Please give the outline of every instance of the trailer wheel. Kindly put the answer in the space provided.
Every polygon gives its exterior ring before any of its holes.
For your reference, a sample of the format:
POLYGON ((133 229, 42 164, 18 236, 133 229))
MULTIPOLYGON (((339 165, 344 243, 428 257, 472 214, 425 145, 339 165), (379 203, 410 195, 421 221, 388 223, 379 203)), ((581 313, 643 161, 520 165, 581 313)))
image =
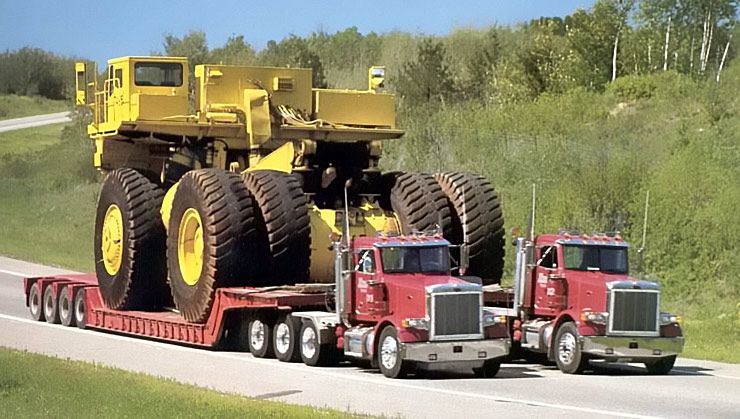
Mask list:
POLYGON ((451 226, 449 235, 444 236, 454 244, 459 244, 467 240, 469 259, 469 266, 466 275, 481 277, 484 285, 500 283, 503 272, 504 260, 504 222, 501 207, 497 193, 489 182, 481 176, 465 173, 448 172, 435 175, 437 181, 447 197, 451 216, 451 226))
POLYGON ((53 293, 53 289, 51 285, 48 285, 44 291, 43 300, 43 310, 45 319, 47 323, 55 324, 59 324, 60 320, 57 301, 53 293))
POLYGON ((673 356, 665 357, 653 362, 645 363, 647 370, 650 375, 667 375, 672 369, 674 365, 676 360, 676 356, 674 354, 673 356))
POLYGON ((319 344, 319 332, 311 320, 303 323, 300 330, 300 355, 302 360, 306 365, 313 366, 328 366, 338 364, 338 356, 337 351, 333 344, 319 344))
POLYGON ((300 320, 290 315, 285 315, 280 318, 275 325, 272 335, 274 342, 274 349, 276 358, 281 361, 286 362, 297 362, 301 360, 300 348, 297 343, 298 339, 298 334, 301 328, 301 324, 300 320))
POLYGON ((60 288, 58 303, 58 308, 60 320, 62 325, 67 326, 74 326, 76 325, 74 313, 74 303, 73 299, 69 297, 69 290, 67 286, 60 288))
POLYGON ((388 325, 382 331, 379 340, 377 354, 380 371, 387 377, 392 378, 401 378, 405 377, 408 371, 409 367, 408 363, 403 361, 401 354, 401 345, 394 326, 388 325))
POLYGON ((167 252, 168 275, 173 299, 183 318, 189 321, 203 323, 209 314, 216 288, 225 286, 242 285, 252 279, 256 270, 255 265, 259 260, 255 255, 256 230, 254 224, 252 198, 238 175, 217 169, 202 169, 188 172, 181 179, 174 195, 168 231, 167 252))
POLYGON ((490 359, 485 361, 483 365, 479 368, 474 368, 473 371, 477 378, 494 378, 500 370, 501 364, 499 360, 490 359))
POLYGON ((249 331, 248 342, 250 351, 253 356, 260 358, 274 358, 274 350, 272 336, 272 327, 266 322, 264 318, 258 318, 253 320, 249 324, 249 331))
POLYGON ((87 325, 86 316, 85 289, 81 287, 77 292, 74 299, 74 321, 79 329, 86 329, 87 325))
POLYGON ((564 373, 569 374, 579 374, 585 370, 588 365, 588 358, 582 352, 578 340, 577 328, 573 322, 568 322, 561 325, 557 333, 555 341, 555 357, 558 368, 564 373))
POLYGON ((119 168, 109 173, 103 182, 97 206, 94 243, 94 250, 96 270, 101 296, 106 306, 113 309, 136 309, 147 310, 159 308, 169 299, 166 283, 165 232, 160 215, 160 208, 164 194, 162 190, 140 173, 130 168, 119 168))
POLYGON ((431 175, 419 173, 407 173, 396 176, 394 184, 390 191, 390 200, 391 206, 399 221, 403 234, 410 234, 413 230, 422 231, 432 229, 436 226, 440 228, 442 233, 449 230, 451 224, 450 214, 445 194, 431 175))
POLYGON ((307 282, 309 278, 310 256, 310 228, 306 197, 297 178, 293 175, 276 171, 262 170, 242 173, 242 177, 247 188, 254 197, 256 205, 255 216, 260 242, 262 246, 260 260, 265 261, 261 266, 259 277, 261 280, 259 285, 284 285, 307 282))
POLYGON ((30 288, 29 292, 28 301, 29 308, 32 318, 36 321, 44 321, 45 318, 42 306, 42 299, 38 283, 34 283, 30 288))

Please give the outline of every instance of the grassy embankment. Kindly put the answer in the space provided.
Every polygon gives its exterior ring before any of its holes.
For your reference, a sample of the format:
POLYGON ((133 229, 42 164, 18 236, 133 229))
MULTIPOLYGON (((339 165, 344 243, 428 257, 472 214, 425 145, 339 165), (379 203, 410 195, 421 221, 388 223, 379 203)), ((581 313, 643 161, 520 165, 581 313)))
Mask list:
POLYGON ((66 101, 53 100, 40 97, 31 97, 12 95, 0 95, 0 120, 10 119, 49 113, 61 112, 69 109, 70 107, 66 101))
POLYGON ((356 417, 350 413, 292 405, 278 402, 251 399, 217 392, 144 375, 81 362, 65 360, 0 348, 0 416, 5 417, 173 417, 296 418, 312 417, 333 418, 356 417))

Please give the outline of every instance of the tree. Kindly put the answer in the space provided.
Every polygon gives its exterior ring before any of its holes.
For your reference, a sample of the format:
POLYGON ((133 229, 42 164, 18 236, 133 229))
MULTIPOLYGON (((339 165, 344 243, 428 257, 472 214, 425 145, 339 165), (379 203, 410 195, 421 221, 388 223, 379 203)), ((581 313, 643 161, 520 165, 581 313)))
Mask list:
POLYGON ((265 65, 276 66, 286 66, 312 69, 314 87, 326 87, 326 82, 323 65, 319 56, 309 48, 309 42, 305 39, 295 35, 291 35, 279 42, 272 40, 268 42, 266 48, 259 53, 259 62, 265 65))
POLYGON ((205 32, 200 31, 192 31, 180 38, 170 34, 165 35, 164 43, 163 44, 166 55, 171 56, 187 57, 191 70, 195 65, 207 63, 209 56, 209 50, 207 44, 205 32))
POLYGON ((396 89, 401 97, 409 103, 441 103, 453 101, 458 91, 452 75, 446 62, 446 52, 443 44, 430 38, 425 38, 419 46, 416 59, 405 64, 395 82, 396 89))
POLYGON ((250 65, 256 63, 256 54, 254 49, 251 45, 244 41, 244 35, 232 35, 226 42, 223 47, 212 49, 210 53, 209 61, 215 63, 219 63, 235 65, 250 65))

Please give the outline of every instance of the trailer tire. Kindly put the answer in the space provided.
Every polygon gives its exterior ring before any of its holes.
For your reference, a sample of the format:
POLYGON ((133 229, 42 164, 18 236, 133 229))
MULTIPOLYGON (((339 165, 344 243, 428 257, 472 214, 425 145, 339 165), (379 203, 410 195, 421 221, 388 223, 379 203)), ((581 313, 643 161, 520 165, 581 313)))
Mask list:
POLYGON ((395 327, 392 325, 387 325, 382 331, 379 338, 377 352, 379 369, 386 377, 393 378, 402 378, 406 376, 409 368, 409 363, 402 360, 400 344, 395 327))
POLYGON ((667 357, 661 358, 653 362, 645 363, 648 374, 653 375, 665 375, 669 374, 673 367, 677 358, 676 355, 667 357))
POLYGON ((483 365, 479 368, 473 368, 474 375, 478 378, 494 378, 500 370, 501 364, 501 360, 490 359, 485 361, 483 365))
POLYGON ((554 344, 555 358, 558 369, 567 374, 579 374, 583 372, 588 365, 588 359, 586 355, 582 353, 578 340, 577 328, 573 322, 566 322, 561 325, 557 332, 554 344))
POLYGON ((45 319, 47 323, 54 324, 59 324, 60 322, 58 307, 58 302, 54 295, 52 286, 48 285, 45 290, 43 296, 43 310, 45 319))
POLYGON ((313 366, 330 366, 338 363, 338 357, 336 347, 332 344, 319 344, 319 332, 312 321, 304 321, 300 330, 300 355, 301 359, 306 365, 313 366))
POLYGON ((390 190, 390 204, 398 219, 403 234, 409 234, 415 231, 424 231, 438 227, 441 233, 447 232, 452 224, 445 194, 432 176, 428 174, 418 173, 404 173, 396 176, 395 181, 390 190))
POLYGON ((34 283, 29 290, 28 302, 29 310, 33 319, 36 321, 44 321, 45 318, 42 305, 43 305, 41 293, 39 287, 39 283, 34 283))
POLYGON ((107 174, 103 182, 97 206, 94 243, 96 273, 103 302, 108 308, 146 310, 157 309, 167 302, 169 298, 167 291, 165 253, 165 232, 160 215, 160 208, 164 194, 162 189, 135 170, 128 168, 118 168, 107 174))
POLYGON ((167 253, 168 277, 174 302, 184 319, 191 322, 203 323, 209 315, 216 289, 220 287, 245 285, 255 277, 257 259, 255 250, 256 232, 254 222, 252 198, 238 175, 217 169, 192 170, 181 178, 174 196, 168 230, 167 253))
POLYGON ((286 315, 280 317, 276 323, 272 333, 274 344, 274 351, 277 359, 284 362, 299 362, 301 359, 300 348, 298 343, 298 334, 301 328, 301 324, 300 320, 290 315, 286 315))
POLYGON ((469 265, 466 275, 482 277, 483 285, 498 284, 503 274, 504 260, 504 223, 502 210, 497 193, 489 182, 481 176, 466 173, 454 172, 445 172, 434 176, 447 197, 451 219, 450 233, 445 236, 452 244, 461 244, 465 240, 464 233, 467 232, 467 240, 469 259, 469 265))
POLYGON ((62 325, 69 327, 73 327, 76 325, 74 313, 74 303, 73 298, 69 298, 69 292, 68 285, 60 288, 58 300, 58 308, 60 320, 62 325))
POLYGON ((311 248, 310 227, 306 197, 297 176, 286 173, 269 170, 261 170, 242 173, 242 178, 248 190, 254 198, 256 208, 254 212, 259 236, 259 242, 262 247, 260 260, 268 262, 262 264, 259 275, 260 283, 252 285, 290 285, 309 281, 309 275, 311 248))
POLYGON ((248 343, 250 352, 257 358, 274 358, 274 351, 272 335, 272 326, 262 317, 251 320, 249 324, 248 343))
POLYGON ((86 305, 85 298, 85 288, 80 288, 76 293, 74 300, 74 321, 79 329, 86 329, 87 327, 86 305))

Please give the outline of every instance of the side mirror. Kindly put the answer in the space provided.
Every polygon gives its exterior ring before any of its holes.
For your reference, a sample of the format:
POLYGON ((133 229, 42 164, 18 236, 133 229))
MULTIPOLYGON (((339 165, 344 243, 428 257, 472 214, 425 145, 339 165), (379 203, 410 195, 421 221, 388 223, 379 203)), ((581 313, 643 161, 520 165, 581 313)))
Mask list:
POLYGON ((384 87, 385 75, 385 67, 381 66, 373 66, 369 68, 368 75, 368 90, 375 92, 379 89, 384 87))
POLYGON ((75 63, 76 79, 76 105, 83 106, 87 104, 87 85, 86 64, 83 62, 75 63))

